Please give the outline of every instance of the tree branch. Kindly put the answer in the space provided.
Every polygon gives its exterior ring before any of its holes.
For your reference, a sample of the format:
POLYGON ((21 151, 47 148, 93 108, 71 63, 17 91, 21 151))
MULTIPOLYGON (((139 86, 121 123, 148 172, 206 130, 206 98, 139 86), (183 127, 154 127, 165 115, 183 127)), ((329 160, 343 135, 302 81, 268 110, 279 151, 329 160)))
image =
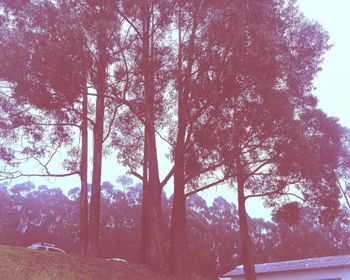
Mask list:
POLYGON ((144 180, 143 176, 142 176, 136 172, 134 171, 132 171, 129 173, 142 181, 144 181, 144 180))
POLYGON ((162 189, 164 186, 165 186, 174 173, 175 166, 173 164, 173 166, 166 176, 163 180, 160 185, 162 189))
POLYGON ((349 208, 350 210, 350 202, 345 190, 343 189, 340 183, 339 179, 337 179, 337 184, 342 193, 349 208))
POLYGON ((0 172, 1 173, 6 174, 4 177, 3 175, 1 179, 0 177, 0 181, 11 180, 13 180, 22 177, 66 177, 79 174, 79 171, 75 171, 67 173, 57 174, 50 173, 46 174, 42 174, 36 173, 38 174, 33 173, 31 174, 23 173, 20 171, 16 171, 14 172, 0 172))
POLYGON ((141 40, 143 39, 142 35, 130 19, 117 7, 117 11, 123 18, 134 30, 138 36, 141 40))
POLYGON ((45 164, 41 162, 38 158, 33 156, 34 159, 45 169, 46 173, 46 174, 50 174, 50 173, 47 166, 48 166, 48 165, 51 161, 56 153, 57 153, 59 146, 57 146, 54 150, 54 151, 50 156, 48 160, 45 164))
POLYGON ((219 167, 223 164, 223 160, 222 162, 219 162, 219 163, 208 166, 208 167, 201 170, 196 174, 192 175, 191 177, 185 178, 185 183, 187 183, 194 178, 198 176, 207 172, 212 171, 219 167))
POLYGON ((114 109, 112 117, 108 127, 108 131, 105 136, 103 140, 103 143, 107 140, 112 130, 112 127, 114 123, 116 117, 117 111, 120 106, 121 105, 117 106, 114 109))
POLYGON ((230 177, 226 176, 225 177, 219 180, 202 187, 199 188, 195 190, 189 192, 185 194, 185 198, 186 198, 198 192, 208 189, 225 181, 230 177))

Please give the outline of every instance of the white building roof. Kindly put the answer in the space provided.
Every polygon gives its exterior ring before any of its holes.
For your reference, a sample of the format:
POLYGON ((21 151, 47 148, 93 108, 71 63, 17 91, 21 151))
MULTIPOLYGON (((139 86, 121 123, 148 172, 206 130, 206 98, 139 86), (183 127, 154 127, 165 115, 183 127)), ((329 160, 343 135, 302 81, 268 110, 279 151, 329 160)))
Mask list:
MULTIPOLYGON (((333 268, 350 267, 350 255, 341 255, 339 256, 335 256, 316 258, 303 259, 297 260, 278 262, 258 264, 255 265, 255 270, 257 274, 264 274, 271 273, 299 271, 310 270, 315 270, 327 268, 333 268)), ((229 272, 221 277, 229 277, 241 275, 244 275, 243 265, 239 265, 233 270, 229 272)))

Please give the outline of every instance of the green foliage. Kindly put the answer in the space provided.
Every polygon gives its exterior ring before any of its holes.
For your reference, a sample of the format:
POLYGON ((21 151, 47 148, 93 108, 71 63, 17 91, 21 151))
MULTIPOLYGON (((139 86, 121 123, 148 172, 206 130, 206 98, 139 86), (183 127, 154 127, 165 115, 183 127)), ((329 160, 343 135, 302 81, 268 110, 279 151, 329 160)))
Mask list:
MULTIPOLYGON (((327 34, 320 25, 310 22, 298 11, 295 1, 140 1, 96 1, 60 1, 56 3, 44 1, 3 1, 0 5, 4 12, 1 16, 0 43, 0 83, 7 87, 0 98, 0 130, 2 137, 0 147, 0 160, 6 164, 2 174, 16 177, 6 167, 17 167, 19 157, 34 157, 48 174, 48 165, 38 160, 47 157, 50 161, 60 146, 73 144, 74 133, 70 126, 80 129, 82 96, 90 85, 97 93, 96 118, 89 122, 94 124, 94 157, 101 159, 103 142, 110 136, 109 147, 117 150, 119 162, 135 171, 144 166, 144 182, 151 183, 152 191, 159 180, 155 130, 168 133, 171 149, 169 159, 175 160, 175 150, 180 156, 174 167, 182 172, 180 181, 194 189, 218 175, 243 181, 243 199, 256 196, 265 197, 269 206, 277 206, 282 198, 293 194, 301 197, 317 208, 320 221, 326 225, 339 217, 339 176, 348 176, 349 164, 346 142, 343 129, 334 118, 329 117, 317 108, 317 100, 312 94, 312 80, 319 71, 323 55, 330 47, 327 34), (179 30, 179 42, 173 37, 179 30)), ((27 233, 34 229, 37 235, 47 227, 50 233, 67 231, 75 242, 78 191, 72 191, 70 200, 57 190, 52 192, 44 187, 32 190, 27 186, 18 186, 10 190, 16 206, 6 201, 5 212, 14 211, 14 221, 6 220, 6 230, 27 233), (71 218, 64 223, 63 214, 68 209, 73 209, 71 218), (53 207, 58 211, 52 214, 49 209, 53 207)), ((231 229, 235 232, 233 241, 237 249, 236 230, 220 223, 215 215, 223 215, 232 220, 236 215, 223 200, 217 199, 211 209, 197 197, 193 197, 188 206, 190 219, 197 222, 190 235, 194 270, 200 270, 195 251, 196 246, 209 249, 201 260, 209 271, 219 270, 216 259, 225 267, 231 260, 223 260, 231 251, 225 250, 218 240, 228 238, 231 229), (204 229, 210 232, 202 239, 196 238, 204 229)), ((103 240, 110 240, 114 236, 136 245, 139 222, 137 217, 140 207, 140 189, 133 189, 131 194, 117 191, 108 183, 102 186, 102 202, 103 240)), ((90 218, 94 218, 94 236, 98 236, 100 169, 99 161, 94 161, 94 188, 90 218)), ((265 245, 255 252, 265 252, 270 245, 273 225, 256 220, 254 237, 265 245)), ((291 204, 276 212, 277 222, 285 221, 291 228, 297 225, 296 208, 291 204)), ((80 148, 69 148, 64 166, 67 170, 77 173, 79 169, 80 148)), ((113 245, 130 258, 136 258, 132 247, 115 239, 113 245)), ((160 226, 156 223, 148 226, 156 231, 149 236, 159 236, 160 226)), ((164 213, 169 213, 169 203, 163 198, 164 213)), ((114 253, 102 241, 106 254, 114 253)), ((120 182, 126 186, 131 183, 121 177, 120 182)), ((146 210, 156 205, 158 201, 151 201, 146 210)), ((95 112, 91 108, 89 117, 95 112)))
POLYGON ((300 211, 299 204, 298 202, 291 202, 283 205, 274 212, 273 217, 275 221, 282 224, 283 223, 288 224, 286 225, 291 226, 297 224, 299 220, 300 211))

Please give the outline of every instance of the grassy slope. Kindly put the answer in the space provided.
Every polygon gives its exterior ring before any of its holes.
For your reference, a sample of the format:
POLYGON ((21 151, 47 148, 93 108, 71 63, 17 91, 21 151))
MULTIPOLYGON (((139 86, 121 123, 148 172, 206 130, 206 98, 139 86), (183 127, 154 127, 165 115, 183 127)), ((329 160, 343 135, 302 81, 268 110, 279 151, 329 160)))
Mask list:
POLYGON ((169 280, 168 277, 153 273, 143 266, 135 264, 118 262, 111 262, 95 258, 83 258, 66 254, 42 252, 23 248, 4 246, 0 246, 0 279, 12 280, 50 280, 54 279, 83 280, 102 280, 106 279, 111 280, 142 280, 146 279, 163 280, 169 280))

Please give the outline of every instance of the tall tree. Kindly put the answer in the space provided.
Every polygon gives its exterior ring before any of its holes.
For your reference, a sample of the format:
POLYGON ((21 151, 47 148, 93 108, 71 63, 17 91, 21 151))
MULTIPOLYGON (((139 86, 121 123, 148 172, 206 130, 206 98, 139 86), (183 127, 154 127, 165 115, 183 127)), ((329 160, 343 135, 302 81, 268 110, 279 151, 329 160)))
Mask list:
POLYGON ((246 279, 256 279, 251 253, 251 246, 245 202, 251 197, 282 195, 288 192, 288 186, 292 184, 309 199, 313 198, 325 206, 315 195, 316 187, 328 201, 332 201, 330 208, 336 207, 337 196, 330 196, 335 177, 332 168, 336 167, 336 160, 339 154, 339 142, 340 130, 338 124, 315 109, 316 101, 311 94, 313 78, 319 70, 322 54, 329 48, 327 41, 328 37, 319 25, 308 22, 298 11, 294 3, 283 3, 279 1, 250 1, 243 3, 227 3, 225 11, 221 9, 213 21, 213 27, 222 32, 213 33, 213 39, 226 57, 226 63, 220 66, 224 71, 222 90, 227 92, 225 102, 212 114, 218 114, 207 125, 210 136, 221 156, 226 162, 226 174, 234 179, 238 195, 238 206, 241 240, 241 253, 246 279), (327 149, 334 149, 334 154, 330 157, 327 149), (315 160, 319 163, 316 167, 315 160))
MULTIPOLYGON (((104 115, 105 107, 105 98, 108 82, 114 82, 107 74, 107 68, 112 63, 109 54, 115 41, 114 33, 118 31, 118 22, 115 16, 115 10, 111 9, 111 3, 104 2, 101 7, 96 3, 89 2, 72 3, 68 1, 63 1, 58 4, 41 2, 35 3, 29 3, 23 7, 13 7, 8 5, 11 13, 15 15, 13 22, 13 28, 9 28, 8 37, 12 37, 4 47, 8 49, 4 57, 4 62, 14 58, 15 64, 9 64, 3 76, 4 81, 15 84, 13 92, 17 102, 31 104, 37 109, 47 111, 56 122, 49 124, 55 129, 62 132, 56 139, 64 140, 63 135, 70 135, 62 128, 67 128, 69 124, 79 127, 81 131, 81 147, 71 149, 72 158, 65 160, 65 166, 74 173, 80 173, 81 180, 81 254, 87 254, 87 232, 88 204, 87 200, 88 130, 88 122, 92 122, 94 127, 93 182, 93 190, 91 212, 91 227, 92 231, 89 254, 97 255, 99 210, 99 196, 101 176, 102 145, 108 136, 110 128, 114 121, 117 105, 113 104, 109 121, 104 115), (90 85, 96 90, 95 111, 94 121, 88 118, 93 110, 88 110, 88 89, 90 85), (24 53, 23 58, 19 63, 9 49, 11 43, 24 53), (104 125, 109 126, 104 135, 104 125), (80 154, 80 161, 75 158, 80 154), (34 20, 28 21, 28 17, 34 20), (15 38, 15 34, 20 35, 15 38)), ((32 110, 28 115, 34 115, 32 110)))
POLYGON ((170 269, 172 274, 184 279, 189 269, 185 267, 188 262, 186 248, 186 199, 197 192, 218 185, 226 179, 220 171, 220 160, 207 149, 202 149, 199 136, 207 120, 207 112, 224 100, 216 91, 214 84, 220 81, 221 73, 216 72, 215 76, 211 76, 215 67, 214 61, 220 58, 217 51, 208 39, 208 35, 210 27, 210 19, 215 12, 211 1, 178 1, 176 8, 177 41, 178 47, 176 55, 177 59, 176 82, 175 92, 177 100, 176 122, 172 130, 174 137, 172 151, 174 166, 174 188, 171 235, 170 269))
MULTIPOLYGON (((86 51, 86 39, 82 31, 78 31, 79 23, 76 12, 63 4, 57 5, 42 2, 34 3, 28 3, 19 6, 5 3, 3 7, 9 21, 8 28, 4 33, 2 59, 4 66, 1 78, 11 87, 8 91, 7 100, 3 104, 5 108, 15 101, 16 110, 7 111, 11 114, 17 114, 17 117, 22 116, 23 122, 10 124, 8 129, 18 134, 18 128, 23 128, 25 133, 32 131, 36 137, 37 151, 25 147, 23 152, 30 152, 29 156, 35 156, 45 171, 41 176, 61 176, 79 174, 81 178, 81 225, 80 229, 81 253, 85 255, 87 244, 87 164, 87 72, 90 62, 89 56, 86 51), (54 174, 50 171, 49 164, 60 146, 65 142, 70 144, 73 135, 72 127, 78 127, 82 133, 80 168, 73 159, 66 160, 65 165, 71 173, 65 174, 54 174), (52 127, 53 134, 49 136, 53 141, 53 152, 44 154, 40 151, 45 145, 43 133, 52 127), (82 95, 83 114, 76 109, 79 105, 82 95), (22 52, 21 59, 18 61, 16 52, 22 52), (42 119, 39 112, 44 112, 46 119, 42 119), (43 164, 38 158, 44 158, 43 164), (24 107, 24 110, 17 110, 24 107)), ((28 175, 32 176, 37 174, 25 174, 18 172, 9 175, 15 176, 28 175)), ((23 144, 31 145, 30 141, 23 144)), ((72 149, 72 156, 76 150, 72 149)))
MULTIPOLYGON (((164 250, 161 200, 163 187, 170 177, 171 173, 160 182, 156 137, 158 128, 162 125, 163 119, 164 100, 165 96, 164 91, 169 82, 167 78, 170 73, 164 70, 169 68, 166 64, 169 55, 169 51, 164 39, 170 23, 172 3, 164 1, 137 1, 137 5, 133 2, 125 1, 120 3, 119 12, 126 22, 128 32, 132 31, 133 46, 129 51, 127 57, 131 56, 134 61, 133 65, 135 73, 130 87, 135 93, 129 95, 128 99, 124 98, 122 102, 136 115, 138 124, 133 127, 137 129, 140 123, 143 127, 142 143, 138 143, 139 147, 143 147, 143 155, 137 160, 135 165, 130 159, 128 165, 132 168, 131 172, 143 181, 141 240, 141 258, 143 262, 148 264, 155 268, 165 267, 165 254, 164 250), (142 175, 135 172, 141 162, 143 170, 142 175)), ((124 154, 123 158, 130 158, 130 148, 124 154)), ((130 131, 130 127, 126 128, 130 131)))
POLYGON ((195 54, 195 40, 198 24, 198 14, 201 9, 200 1, 194 2, 193 6, 189 3, 178 1, 178 10, 177 21, 178 29, 178 43, 177 88, 178 92, 177 101, 177 133, 174 151, 174 190, 172 214, 170 265, 170 270, 172 274, 180 278, 184 278, 186 273, 185 268, 186 240, 186 226, 185 219, 186 215, 185 178, 185 157, 186 143, 189 138, 187 130, 189 122, 189 113, 188 108, 189 104, 191 76, 193 71, 194 58, 195 54), (189 31, 189 38, 185 39, 182 34, 189 31), (183 69, 184 61, 183 56, 186 56, 185 60, 187 63, 186 69, 183 69), (190 23, 187 27, 184 23, 188 16, 190 23), (184 53, 185 43, 187 46, 187 53, 184 53))

